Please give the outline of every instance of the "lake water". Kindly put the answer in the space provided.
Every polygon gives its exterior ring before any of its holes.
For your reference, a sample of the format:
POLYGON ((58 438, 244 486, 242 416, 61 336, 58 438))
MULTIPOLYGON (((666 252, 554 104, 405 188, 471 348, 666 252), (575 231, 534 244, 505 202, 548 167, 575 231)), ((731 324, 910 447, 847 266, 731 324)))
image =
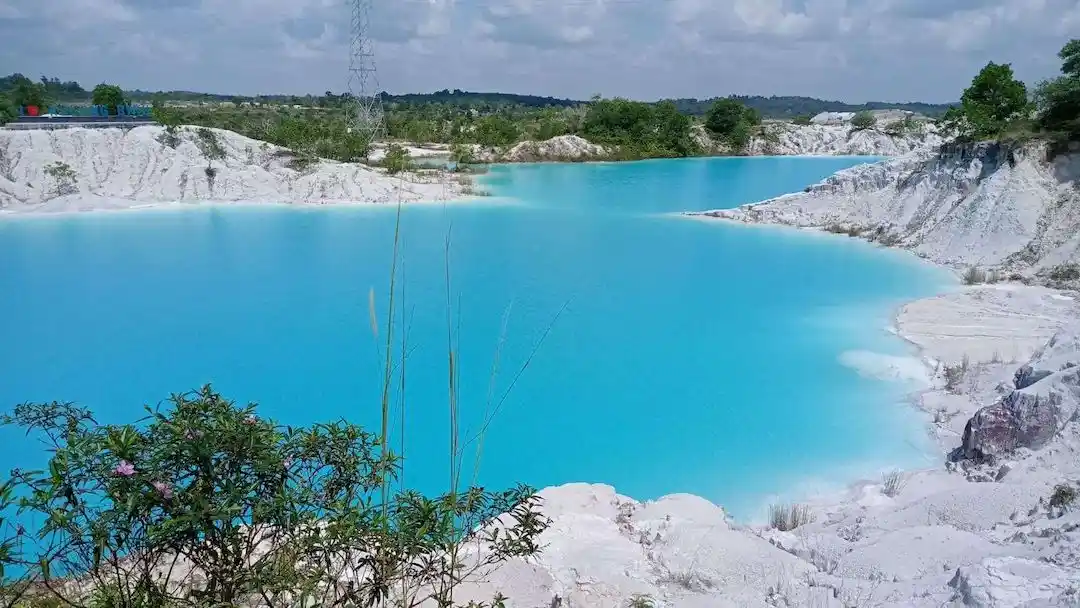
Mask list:
MULTIPOLYGON (((929 452, 923 422, 903 401, 911 386, 862 374, 877 354, 908 356, 911 350, 888 330, 896 305, 946 289, 948 276, 899 252, 881 250, 856 240, 783 229, 740 226, 681 218, 667 212, 728 207, 796 190, 866 158, 737 158, 580 165, 496 166, 485 179, 489 188, 509 202, 408 207, 402 214, 401 305, 407 322, 406 483, 425 491, 440 491, 447 476, 447 268, 459 358, 462 429, 473 437, 492 400, 511 390, 488 428, 476 480, 492 488, 523 482, 539 487, 573 481, 603 482, 639 499, 690 491, 723 504, 740 517, 754 516, 771 497, 816 483, 840 483, 890 467, 923 464, 929 452), (514 376, 551 328, 517 383, 514 376)), ((112 422, 140 417, 142 405, 209 382, 231 399, 260 402, 262 413, 295 425, 344 416, 377 429, 381 386, 380 347, 369 325, 369 291, 375 289, 377 315, 384 322, 396 211, 386 208, 208 208, 95 214, 0 221, 0 403, 5 407, 29 400, 79 401, 112 422)), ((0 467, 40 465, 45 455, 8 428, 0 467)))

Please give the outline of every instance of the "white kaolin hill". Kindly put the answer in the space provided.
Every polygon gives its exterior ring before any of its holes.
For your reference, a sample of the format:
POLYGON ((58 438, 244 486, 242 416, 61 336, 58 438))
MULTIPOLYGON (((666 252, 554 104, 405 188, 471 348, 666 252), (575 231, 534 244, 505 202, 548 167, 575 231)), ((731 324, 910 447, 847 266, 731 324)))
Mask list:
POLYGON ((752 139, 748 145, 747 153, 751 155, 843 155, 898 156, 939 146, 944 141, 929 122, 916 123, 907 131, 888 132, 888 127, 877 127, 865 129, 856 129, 847 124, 833 125, 796 125, 788 123, 771 123, 764 126, 763 135, 752 139))
POLYGON ((305 167, 296 165, 289 150, 223 130, 209 129, 224 154, 221 159, 208 160, 203 143, 194 128, 182 128, 175 146, 167 144, 163 127, 150 126, 131 129, 70 129, 50 131, 0 131, 0 211, 61 211, 203 201, 222 202, 315 203, 380 203, 446 200, 460 196, 460 187, 454 182, 419 175, 393 176, 363 165, 320 160, 305 167))
POLYGON ((1053 278, 1056 268, 1062 279, 1069 280, 1068 272, 1061 269, 1080 260, 1080 154, 1068 153, 1049 158, 1046 144, 1036 143, 1015 147, 994 143, 948 146, 941 152, 917 153, 879 163, 852 167, 810 187, 806 191, 732 209, 706 212, 701 215, 755 223, 769 223, 850 231, 886 244, 907 248, 928 259, 948 265, 999 268, 1006 272, 1037 273, 1053 278))

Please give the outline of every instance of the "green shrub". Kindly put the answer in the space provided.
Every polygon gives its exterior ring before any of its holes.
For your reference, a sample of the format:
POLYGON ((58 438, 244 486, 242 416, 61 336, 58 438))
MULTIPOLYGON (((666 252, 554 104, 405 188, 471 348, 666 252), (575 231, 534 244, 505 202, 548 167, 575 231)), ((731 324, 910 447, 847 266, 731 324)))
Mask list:
POLYGON ((55 196, 62 196, 78 192, 77 183, 77 175, 73 169, 66 163, 58 161, 47 165, 44 170, 45 174, 53 179, 55 196))
POLYGON ((408 490, 393 491, 401 463, 378 436, 344 420, 305 427, 284 427, 259 416, 255 404, 237 405, 207 387, 170 398, 168 406, 146 410, 146 418, 134 424, 99 424, 88 410, 66 403, 22 404, 2 421, 43 437, 52 452, 46 471, 14 471, 12 480, 0 489, 0 508, 15 495, 22 495, 20 513, 41 524, 30 542, 2 546, 0 565, 29 567, 29 576, 38 581, 80 580, 80 585, 51 584, 49 590, 66 603, 82 604, 94 598, 109 606, 163 606, 184 598, 198 605, 230 606, 241 605, 388 605, 392 596, 416 598, 422 591, 440 605, 452 605, 453 589, 469 576, 510 558, 537 553, 536 537, 547 527, 533 490, 524 486, 500 493, 467 487, 433 499, 408 490), (459 550, 466 542, 485 550, 478 560, 463 560, 459 550), (505 512, 503 527, 488 525, 505 512), (163 579, 153 574, 155 567, 169 573, 163 579))
POLYGON ((196 143, 208 161, 217 160, 224 160, 226 157, 226 152, 220 141, 216 132, 208 128, 198 128, 196 131, 196 143))
POLYGON ((792 123, 796 125, 804 126, 812 124, 812 117, 809 115, 797 115, 792 118, 792 123))
POLYGON ((387 146, 385 156, 381 162, 381 166, 390 174, 396 174, 400 172, 410 170, 413 166, 407 149, 397 144, 392 143, 387 146))
POLYGON ((853 130, 864 130, 873 128, 876 124, 877 120, 873 113, 867 111, 863 111, 855 114, 850 122, 853 130))
POLYGON ((1 93, 0 94, 0 126, 4 125, 15 120, 18 116, 18 112, 14 104, 9 97, 1 93))

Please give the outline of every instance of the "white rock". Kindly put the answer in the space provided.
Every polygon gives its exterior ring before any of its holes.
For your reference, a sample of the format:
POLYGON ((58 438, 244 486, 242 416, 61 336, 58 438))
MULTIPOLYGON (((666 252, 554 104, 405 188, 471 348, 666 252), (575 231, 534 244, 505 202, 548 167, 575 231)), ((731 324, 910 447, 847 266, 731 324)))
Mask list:
POLYGON ((930 123, 919 123, 911 133, 892 135, 883 131, 883 126, 859 130, 845 124, 826 124, 796 125, 788 123, 767 123, 764 128, 767 135, 753 138, 746 149, 749 155, 843 155, 898 156, 916 151, 937 149, 944 141, 930 123))
POLYGON ((590 160, 601 159, 607 156, 608 152, 604 147, 592 143, 576 135, 562 135, 543 141, 526 141, 516 144, 505 153, 501 160, 505 162, 528 162, 548 160, 590 160))
POLYGON ((939 263, 961 266, 975 265, 1031 272, 1080 260, 1080 193, 1072 184, 1080 170, 1080 154, 1066 154, 1046 163, 1046 145, 1037 143, 1014 149, 993 142, 963 147, 942 154, 919 152, 878 163, 857 166, 840 172, 802 192, 734 209, 705 212, 704 215, 750 222, 775 223, 804 227, 855 226, 939 263))
POLYGON ((959 568, 950 585, 955 588, 959 596, 955 605, 976 608, 996 608, 1033 607, 1036 601, 1059 601, 1063 603, 1039 603, 1043 606, 1080 606, 1079 581, 1077 574, 1052 565, 1026 559, 1006 557, 1002 558, 989 558, 976 565, 959 568), (1066 595, 1072 590, 1071 602, 1066 595))
POLYGON ((212 129, 225 152, 225 159, 208 162, 198 145, 194 129, 182 129, 182 140, 175 149, 160 142, 164 129, 155 125, 130 129, 0 130, 0 211, 62 211, 101 208, 120 208, 148 204, 207 201, 220 202, 319 203, 379 203, 447 200, 461 196, 461 188, 456 182, 427 176, 406 175, 399 178, 359 164, 319 161, 301 172, 288 167, 290 158, 285 149, 222 130, 212 129), (66 194, 57 190, 57 181, 46 173, 47 166, 63 162, 75 172, 74 193, 66 194))

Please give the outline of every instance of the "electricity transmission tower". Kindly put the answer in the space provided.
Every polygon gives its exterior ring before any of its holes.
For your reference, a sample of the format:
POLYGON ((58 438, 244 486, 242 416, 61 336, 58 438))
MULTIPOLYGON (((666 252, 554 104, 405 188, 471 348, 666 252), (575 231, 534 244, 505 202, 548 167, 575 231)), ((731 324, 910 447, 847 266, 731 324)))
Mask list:
POLYGON ((383 113, 376 72, 373 44, 370 35, 370 13, 373 0, 349 0, 351 11, 351 27, 348 88, 350 96, 348 127, 350 132, 358 134, 370 145, 381 133, 383 126, 383 113))

